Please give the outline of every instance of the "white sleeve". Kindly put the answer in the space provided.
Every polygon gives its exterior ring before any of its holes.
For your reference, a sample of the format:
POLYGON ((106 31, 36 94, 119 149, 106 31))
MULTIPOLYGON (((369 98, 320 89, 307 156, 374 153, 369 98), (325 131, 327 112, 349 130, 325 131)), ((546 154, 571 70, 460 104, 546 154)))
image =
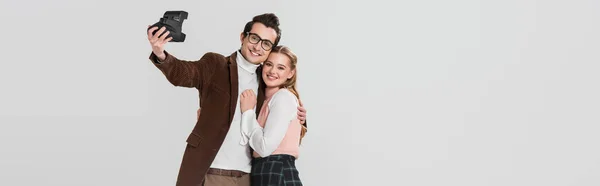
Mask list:
POLYGON ((241 126, 241 133, 242 137, 240 143, 240 145, 244 145, 248 144, 251 133, 255 130, 261 128, 256 118, 255 110, 254 109, 250 109, 242 113, 241 126))
POLYGON ((275 94, 269 104, 269 113, 264 128, 260 127, 256 121, 254 112, 250 110, 247 111, 242 114, 242 122, 253 123, 257 125, 253 124, 249 126, 258 126, 256 127, 247 127, 250 130, 249 141, 250 146, 262 157, 270 156, 280 144, 283 139, 284 138, 290 124, 297 116, 297 104, 296 97, 291 92, 287 91, 280 91, 275 94))

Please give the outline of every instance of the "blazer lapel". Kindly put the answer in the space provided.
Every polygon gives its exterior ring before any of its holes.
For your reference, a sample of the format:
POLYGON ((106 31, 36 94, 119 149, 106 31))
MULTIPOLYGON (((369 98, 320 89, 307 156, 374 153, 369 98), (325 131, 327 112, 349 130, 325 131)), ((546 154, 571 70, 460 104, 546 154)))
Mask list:
POLYGON ((229 57, 228 64, 230 79, 230 91, 231 95, 230 102, 229 123, 232 121, 234 116, 238 99, 237 100, 238 94, 238 77, 237 66, 236 57, 237 53, 235 52, 229 57))

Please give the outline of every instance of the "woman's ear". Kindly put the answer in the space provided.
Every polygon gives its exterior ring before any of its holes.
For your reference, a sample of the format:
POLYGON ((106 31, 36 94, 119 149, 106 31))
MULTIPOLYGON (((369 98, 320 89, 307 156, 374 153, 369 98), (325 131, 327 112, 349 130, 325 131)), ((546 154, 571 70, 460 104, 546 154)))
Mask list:
POLYGON ((291 79, 295 74, 295 68, 294 71, 293 69, 287 79, 291 79))

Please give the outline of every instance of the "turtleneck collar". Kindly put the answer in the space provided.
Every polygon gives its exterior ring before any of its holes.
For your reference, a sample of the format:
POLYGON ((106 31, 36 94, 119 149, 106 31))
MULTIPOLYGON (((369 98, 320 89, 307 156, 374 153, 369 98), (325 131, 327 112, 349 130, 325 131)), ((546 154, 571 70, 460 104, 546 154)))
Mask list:
POLYGON ((238 66, 247 71, 253 74, 257 71, 256 70, 259 66, 259 64, 254 64, 247 61, 244 57, 240 51, 241 50, 238 50, 236 59, 238 66))

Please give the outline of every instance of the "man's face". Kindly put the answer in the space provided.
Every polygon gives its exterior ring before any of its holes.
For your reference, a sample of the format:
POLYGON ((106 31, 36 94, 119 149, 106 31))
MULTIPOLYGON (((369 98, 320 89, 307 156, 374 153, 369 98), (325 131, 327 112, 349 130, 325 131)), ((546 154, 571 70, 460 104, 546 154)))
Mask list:
POLYGON ((277 37, 277 33, 274 29, 266 27, 263 23, 254 23, 249 33, 241 33, 240 39, 242 43, 241 52, 245 59, 250 62, 254 64, 259 64, 265 61, 269 55, 275 41, 277 37))

